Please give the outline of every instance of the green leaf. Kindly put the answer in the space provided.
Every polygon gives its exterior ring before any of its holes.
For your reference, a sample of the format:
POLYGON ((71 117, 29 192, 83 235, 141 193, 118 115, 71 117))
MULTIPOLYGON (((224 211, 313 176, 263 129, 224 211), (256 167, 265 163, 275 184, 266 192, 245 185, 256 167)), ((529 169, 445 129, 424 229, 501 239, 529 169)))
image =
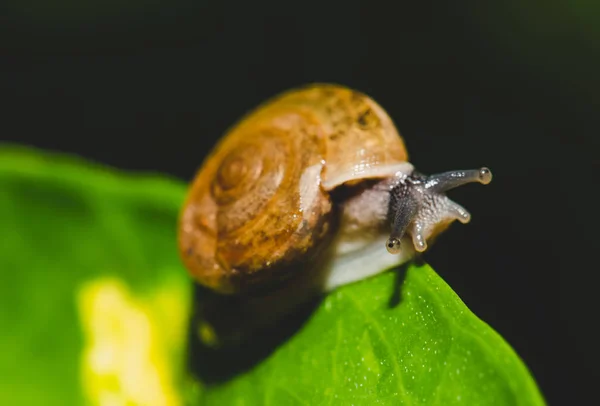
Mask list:
MULTIPOLYGON (((337 290, 324 299, 297 332, 280 344, 254 367, 226 381, 208 387, 191 378, 185 369, 191 299, 191 283, 177 256, 175 233, 176 218, 185 193, 185 184, 162 176, 129 175, 71 158, 14 147, 0 147, 0 270, 2 274, 0 316, 3 326, 0 341, 0 404, 43 405, 97 404, 101 398, 152 404, 278 405, 291 404, 334 404, 544 405, 544 401, 527 368, 511 348, 493 329, 473 315, 446 283, 427 265, 408 267, 401 282, 393 271, 337 290)), ((201 365, 205 370, 226 365, 219 364, 201 365)))
POLYGON ((115 398, 139 404, 149 396, 160 404, 161 398, 172 399, 168 404, 177 404, 185 394, 182 362, 185 349, 186 325, 191 291, 189 281, 175 251, 175 219, 185 191, 184 185, 161 176, 132 176, 118 173, 80 160, 13 147, 2 147, 0 151, 0 270, 2 274, 0 301, 0 318, 2 325, 0 340, 0 405, 82 405, 86 399, 115 398))
POLYGON ((206 404, 261 404, 270 405, 289 404, 312 405, 316 404, 465 405, 543 405, 544 401, 528 371, 514 351, 496 332, 470 312, 454 292, 428 265, 410 267, 402 284, 399 304, 390 303, 395 294, 395 275, 390 272, 350 286, 342 287, 325 299, 303 329, 254 370, 206 392, 206 404))

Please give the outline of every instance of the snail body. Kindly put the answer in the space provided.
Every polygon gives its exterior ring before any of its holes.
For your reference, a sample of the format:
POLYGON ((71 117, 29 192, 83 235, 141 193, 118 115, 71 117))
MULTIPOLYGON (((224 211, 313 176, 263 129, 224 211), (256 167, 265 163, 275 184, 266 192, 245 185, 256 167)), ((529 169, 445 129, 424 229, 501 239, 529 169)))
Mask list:
POLYGON ((466 223, 470 220, 469 212, 444 195, 445 190, 470 182, 489 183, 492 175, 487 168, 449 172, 428 176, 418 173, 409 161, 404 142, 391 119, 382 107, 367 95, 339 85, 318 84, 288 91, 269 100, 244 117, 224 135, 204 161, 191 185, 181 213, 178 231, 180 255, 190 274, 202 285, 219 293, 232 295, 260 291, 296 278, 298 273, 314 273, 311 284, 322 292, 362 279, 409 260, 415 252, 427 250, 427 243, 456 220, 466 223))

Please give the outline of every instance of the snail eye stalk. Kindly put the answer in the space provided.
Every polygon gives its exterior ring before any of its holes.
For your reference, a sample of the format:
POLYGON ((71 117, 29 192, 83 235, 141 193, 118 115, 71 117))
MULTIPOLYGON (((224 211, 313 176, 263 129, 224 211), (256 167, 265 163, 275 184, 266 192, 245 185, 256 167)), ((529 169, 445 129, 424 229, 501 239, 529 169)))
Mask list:
POLYGON ((470 183, 490 184, 492 177, 491 172, 487 167, 476 169, 451 171, 429 176, 425 176, 415 172, 408 176, 404 175, 399 178, 397 184, 391 189, 389 208, 389 216, 391 224, 390 236, 386 243, 386 249, 392 254, 398 254, 401 250, 401 241, 406 233, 410 234, 416 251, 421 252, 427 250, 427 239, 433 235, 436 229, 453 221, 457 220, 464 224, 470 221, 471 215, 465 208, 448 198, 444 193, 449 190, 470 183))

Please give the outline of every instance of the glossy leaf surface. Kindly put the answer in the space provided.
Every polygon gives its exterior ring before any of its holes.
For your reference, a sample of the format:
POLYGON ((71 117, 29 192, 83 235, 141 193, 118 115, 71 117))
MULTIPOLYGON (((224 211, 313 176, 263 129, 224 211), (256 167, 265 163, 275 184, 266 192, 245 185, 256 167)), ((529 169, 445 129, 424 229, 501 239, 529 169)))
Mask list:
POLYGON ((273 355, 254 370, 207 392, 208 404, 288 404, 311 405, 317 404, 458 405, 540 405, 544 403, 526 367, 508 344, 494 331, 471 312, 443 280, 427 265, 409 267, 398 293, 395 274, 391 272, 339 289, 324 300, 305 326, 289 341, 283 344, 273 355))

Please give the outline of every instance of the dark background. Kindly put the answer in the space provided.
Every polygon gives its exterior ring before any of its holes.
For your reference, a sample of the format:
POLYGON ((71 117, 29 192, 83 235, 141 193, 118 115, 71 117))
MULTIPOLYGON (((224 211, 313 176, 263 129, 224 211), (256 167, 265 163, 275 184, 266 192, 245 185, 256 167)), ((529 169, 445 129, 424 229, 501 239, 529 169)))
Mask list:
POLYGON ((164 172, 189 181, 208 150, 228 126, 262 100, 291 87, 315 81, 337 82, 370 94, 388 110, 406 140, 413 164, 426 173, 487 165, 494 171, 494 181, 488 186, 471 185, 450 194, 474 214, 470 225, 455 224, 425 256, 474 312, 503 335, 526 361, 550 404, 582 404, 592 389, 597 343, 589 327, 596 323, 596 263, 590 260, 596 239, 598 199, 590 194, 597 186, 600 121, 598 112, 600 27, 599 6, 582 1, 559 5, 548 2, 498 2, 484 6, 474 1, 451 5, 426 2, 264 2, 212 2, 176 0, 165 6, 153 0, 71 2, 67 1, 9 1, 0 15, 0 139, 76 154, 127 170, 164 172))

